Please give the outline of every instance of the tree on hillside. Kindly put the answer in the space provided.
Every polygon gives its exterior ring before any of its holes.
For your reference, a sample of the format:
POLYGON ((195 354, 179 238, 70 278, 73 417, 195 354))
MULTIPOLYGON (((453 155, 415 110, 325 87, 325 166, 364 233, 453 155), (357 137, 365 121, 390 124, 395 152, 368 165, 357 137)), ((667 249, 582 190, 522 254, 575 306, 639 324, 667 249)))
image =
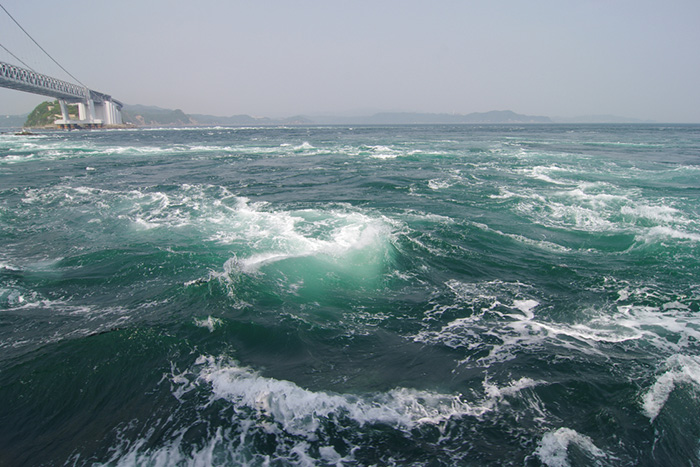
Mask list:
MULTIPOLYGON (((62 118, 60 107, 58 100, 46 101, 38 105, 28 116, 24 126, 27 127, 40 127, 53 125, 55 120, 62 118)), ((69 117, 77 119, 78 113, 77 105, 68 105, 69 117)))

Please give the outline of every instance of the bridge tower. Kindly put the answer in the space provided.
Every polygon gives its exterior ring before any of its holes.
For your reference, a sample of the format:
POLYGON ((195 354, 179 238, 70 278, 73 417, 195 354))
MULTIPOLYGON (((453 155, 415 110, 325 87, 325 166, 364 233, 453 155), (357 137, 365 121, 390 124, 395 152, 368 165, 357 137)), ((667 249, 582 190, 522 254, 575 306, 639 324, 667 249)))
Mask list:
POLYGON ((89 97, 77 102, 78 110, 78 120, 73 120, 69 117, 66 100, 59 99, 62 114, 62 118, 55 121, 54 123, 62 128, 83 127, 92 128, 106 126, 119 125, 123 124, 121 112, 123 104, 110 96, 85 88, 85 95, 89 97))

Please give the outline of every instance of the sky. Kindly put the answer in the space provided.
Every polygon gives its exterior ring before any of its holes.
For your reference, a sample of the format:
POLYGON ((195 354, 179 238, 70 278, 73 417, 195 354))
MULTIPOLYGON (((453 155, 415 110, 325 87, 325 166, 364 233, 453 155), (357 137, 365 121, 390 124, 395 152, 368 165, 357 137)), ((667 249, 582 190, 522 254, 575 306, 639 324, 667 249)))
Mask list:
MULTIPOLYGON (((13 17, 69 72, 90 88, 110 95, 127 104, 152 105, 196 114, 283 117, 298 115, 368 115, 379 111, 457 113, 509 110, 522 114, 561 117, 607 114, 660 122, 700 123, 700 0, 343 0, 146 0, 64 0, 0 0, 13 17)), ((34 45, 0 9, 0 44, 40 73, 73 81, 34 45)), ((24 114, 46 98, 0 87, 0 114, 24 114)), ((0 61, 22 64, 0 47, 0 61)))

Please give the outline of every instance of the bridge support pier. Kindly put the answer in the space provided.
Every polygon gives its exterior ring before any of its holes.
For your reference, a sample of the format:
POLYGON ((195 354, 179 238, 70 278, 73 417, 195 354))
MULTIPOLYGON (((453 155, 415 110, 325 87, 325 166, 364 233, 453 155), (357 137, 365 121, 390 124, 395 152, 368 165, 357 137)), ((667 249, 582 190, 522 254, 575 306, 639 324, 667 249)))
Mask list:
POLYGON ((106 125, 123 125, 121 114, 121 104, 106 98, 97 101, 91 98, 76 102, 78 109, 78 116, 77 120, 71 120, 69 116, 67 104, 65 100, 59 99, 59 103, 61 107, 62 118, 55 121, 55 124, 64 129, 91 128, 100 128, 106 125))
POLYGON ((66 122, 70 120, 69 113, 66 102, 62 99, 58 99, 59 104, 61 111, 62 116, 64 121, 66 121, 66 122))

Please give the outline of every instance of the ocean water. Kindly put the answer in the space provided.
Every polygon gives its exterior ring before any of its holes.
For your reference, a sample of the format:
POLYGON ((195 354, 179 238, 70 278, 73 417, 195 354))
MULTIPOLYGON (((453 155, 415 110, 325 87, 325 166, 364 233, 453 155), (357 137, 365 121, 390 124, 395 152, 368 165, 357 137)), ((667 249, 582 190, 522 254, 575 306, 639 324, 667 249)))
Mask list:
POLYGON ((0 134, 0 465, 38 465, 467 466, 700 465, 700 126, 626 125, 418 126, 164 129, 42 133, 32 136, 0 134))

